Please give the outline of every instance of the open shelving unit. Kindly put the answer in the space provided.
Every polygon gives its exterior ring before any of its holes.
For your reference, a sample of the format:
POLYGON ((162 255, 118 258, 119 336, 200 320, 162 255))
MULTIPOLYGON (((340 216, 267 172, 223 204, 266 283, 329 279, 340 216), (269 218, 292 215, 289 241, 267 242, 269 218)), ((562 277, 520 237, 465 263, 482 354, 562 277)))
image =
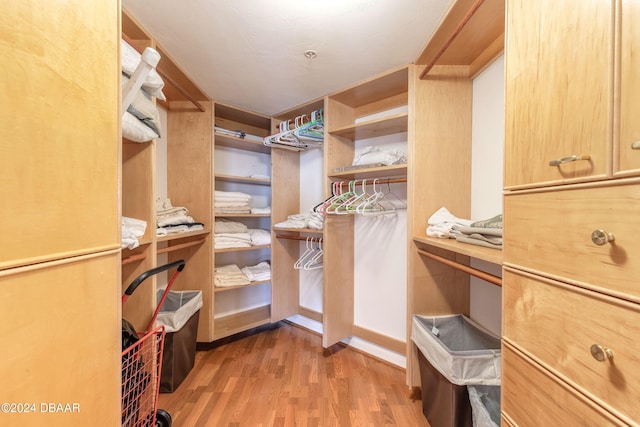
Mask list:
POLYGON ((471 126, 473 78, 502 53, 504 45, 504 0, 457 0, 453 4, 417 60, 411 83, 413 99, 411 103, 415 117, 421 118, 412 123, 408 167, 408 197, 409 211, 407 323, 407 383, 411 386, 420 386, 417 350, 410 338, 413 314, 439 315, 454 314, 470 315, 470 276, 476 276, 497 285, 501 285, 501 279, 474 268, 470 259, 478 259, 498 265, 502 265, 502 251, 458 242, 453 239, 432 238, 426 235, 427 220, 432 213, 444 206, 462 218, 469 218, 471 211, 471 126))

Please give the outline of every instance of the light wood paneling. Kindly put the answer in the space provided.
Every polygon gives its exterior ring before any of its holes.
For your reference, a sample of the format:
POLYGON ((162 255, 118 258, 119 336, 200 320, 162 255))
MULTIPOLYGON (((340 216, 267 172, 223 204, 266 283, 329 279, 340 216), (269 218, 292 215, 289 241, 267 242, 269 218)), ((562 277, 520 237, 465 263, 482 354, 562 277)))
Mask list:
POLYGON ((0 26, 0 55, 4 58, 1 83, 4 102, 0 108, 0 178, 4 184, 0 187, 0 233, 3 243, 0 247, 0 269, 80 254, 119 247, 118 210, 118 114, 119 84, 118 53, 119 2, 78 3, 71 7, 33 1, 4 3, 0 26), (73 23, 69 23, 69 12, 73 9, 73 23))
POLYGON ((635 261, 640 255, 640 246, 634 235, 629 230, 637 229, 640 225, 637 213, 640 208, 640 181, 636 180, 618 180, 617 185, 585 185, 565 186, 554 191, 536 192, 505 196, 504 201, 505 210, 504 257, 505 264, 525 269, 540 274, 639 302, 640 296, 636 278, 640 275, 640 268, 635 261), (615 241, 599 246, 592 242, 591 233, 599 228, 614 235, 615 241))
POLYGON ((640 141, 640 103, 639 99, 640 89, 640 81, 637 77, 637 71, 640 67, 640 59, 637 53, 640 48, 640 26, 636 25, 640 12, 640 4, 636 1, 621 1, 621 7, 619 17, 619 58, 620 72, 617 90, 620 94, 619 113, 620 129, 617 144, 617 164, 614 170, 620 175, 640 175, 640 147, 633 149, 632 144, 640 141))
POLYGON ((469 275, 418 254, 416 249, 423 249, 467 265, 470 257, 413 241, 414 236, 419 238, 426 237, 427 219, 440 207, 445 206, 455 215, 461 218, 470 217, 472 81, 467 78, 466 67, 434 67, 426 80, 419 80, 420 71, 425 67, 412 67, 410 94, 409 115, 420 119, 409 122, 408 206, 408 240, 407 363, 407 380, 410 386, 420 386, 420 381, 417 353, 409 338, 412 314, 425 314, 438 315, 460 313, 469 315, 469 275))
POLYGON ((627 425, 600 408, 596 407, 584 397, 579 394, 575 394, 571 388, 556 379, 533 361, 517 351, 512 346, 505 344, 502 349, 502 365, 503 369, 501 394, 502 402, 501 409, 512 423, 506 424, 523 427, 549 426, 588 427, 617 426, 627 425))
POLYGON ((32 403, 37 406, 33 413, 2 413, 0 417, 2 425, 44 426, 94 425, 99 418, 101 425, 120 425, 120 386, 121 370, 119 288, 120 253, 116 250, 107 252, 20 268, 0 271, 0 320, 5 327, 2 334, 3 344, 0 348, 0 375, 3 380, 2 401, 20 404, 32 403), (78 404, 78 411, 67 413, 50 413, 42 411, 40 405, 49 403, 78 404))
POLYGON ((503 289, 503 304, 510 310, 504 310, 503 327, 503 338, 518 346, 552 371, 604 406, 630 420, 640 420, 640 409, 637 404, 637 397, 640 393, 640 372, 636 369, 640 362, 640 347, 637 338, 640 333, 640 306, 536 276, 505 268, 504 277, 507 284, 503 289), (589 348, 594 344, 612 350, 612 358, 601 363, 593 358, 589 348))
POLYGON ((535 185, 548 185, 587 180, 603 179, 611 174, 611 161, 613 117, 612 102, 614 19, 614 1, 589 1, 577 0, 565 1, 544 0, 540 1, 509 1, 508 6, 506 53, 506 109, 505 113, 506 135, 505 164, 504 184, 506 189, 520 188, 535 185), (588 155, 591 159, 550 166, 549 161, 574 155, 588 155))
POLYGON ((267 306, 258 307, 234 314, 216 318, 215 321, 215 332, 213 340, 217 340, 241 332, 263 325, 270 323, 270 308, 267 304, 267 306))

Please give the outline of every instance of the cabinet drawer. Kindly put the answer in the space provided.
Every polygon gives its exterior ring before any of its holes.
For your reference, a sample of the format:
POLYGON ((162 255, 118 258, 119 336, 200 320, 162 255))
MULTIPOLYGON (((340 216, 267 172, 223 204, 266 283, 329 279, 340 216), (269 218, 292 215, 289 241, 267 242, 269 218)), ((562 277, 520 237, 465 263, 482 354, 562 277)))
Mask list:
POLYGON ((587 399, 551 377, 528 360, 522 357, 508 345, 504 345, 502 352, 503 371, 501 397, 501 410, 512 422, 504 425, 515 425, 521 427, 553 426, 600 427, 612 425, 626 425, 587 399))
POLYGON ((640 306, 604 295, 529 274, 517 272, 507 267, 503 276, 503 337, 508 341, 516 344, 525 352, 617 414, 636 420, 640 419, 640 407, 636 401, 640 393, 640 340, 640 306), (593 357, 589 349, 595 344, 611 350, 613 358, 600 362, 593 357))
POLYGON ((524 193, 505 196, 504 260, 505 264, 519 267, 549 277, 582 285, 640 302, 640 287, 637 280, 640 275, 640 240, 634 230, 640 230, 640 185, 637 180, 614 186, 576 186, 556 191, 524 193), (599 246, 592 241, 592 234, 597 229, 613 234, 615 240, 599 246))

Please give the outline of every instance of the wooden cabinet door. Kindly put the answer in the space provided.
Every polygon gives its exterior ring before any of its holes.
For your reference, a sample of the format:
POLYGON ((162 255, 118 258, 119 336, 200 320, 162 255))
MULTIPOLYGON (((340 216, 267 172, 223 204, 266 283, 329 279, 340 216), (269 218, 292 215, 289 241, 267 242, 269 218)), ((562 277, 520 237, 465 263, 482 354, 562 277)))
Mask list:
POLYGON ((640 58, 637 53, 640 48, 640 27, 636 24, 640 16, 640 1, 623 1, 620 16, 620 131, 616 153, 617 161, 615 172, 621 175, 640 175, 640 80, 637 75, 640 67, 640 58))
POLYGON ((505 88, 506 92, 505 113, 506 136, 504 181, 506 189, 607 178, 611 171, 613 82, 614 1, 592 0, 507 0, 506 61, 505 88), (589 160, 579 160, 552 166, 551 161, 568 158, 574 156, 589 156, 589 160))

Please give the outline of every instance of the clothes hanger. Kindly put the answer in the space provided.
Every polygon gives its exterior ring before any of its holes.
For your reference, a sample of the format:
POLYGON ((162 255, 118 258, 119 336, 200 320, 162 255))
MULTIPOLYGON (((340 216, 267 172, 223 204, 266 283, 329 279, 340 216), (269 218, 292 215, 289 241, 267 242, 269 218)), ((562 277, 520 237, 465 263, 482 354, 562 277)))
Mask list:
POLYGON ((313 270, 318 269, 323 267, 323 263, 322 258, 323 257, 322 240, 320 239, 315 240, 318 245, 313 256, 309 260, 305 262, 304 266, 304 270, 313 270))

